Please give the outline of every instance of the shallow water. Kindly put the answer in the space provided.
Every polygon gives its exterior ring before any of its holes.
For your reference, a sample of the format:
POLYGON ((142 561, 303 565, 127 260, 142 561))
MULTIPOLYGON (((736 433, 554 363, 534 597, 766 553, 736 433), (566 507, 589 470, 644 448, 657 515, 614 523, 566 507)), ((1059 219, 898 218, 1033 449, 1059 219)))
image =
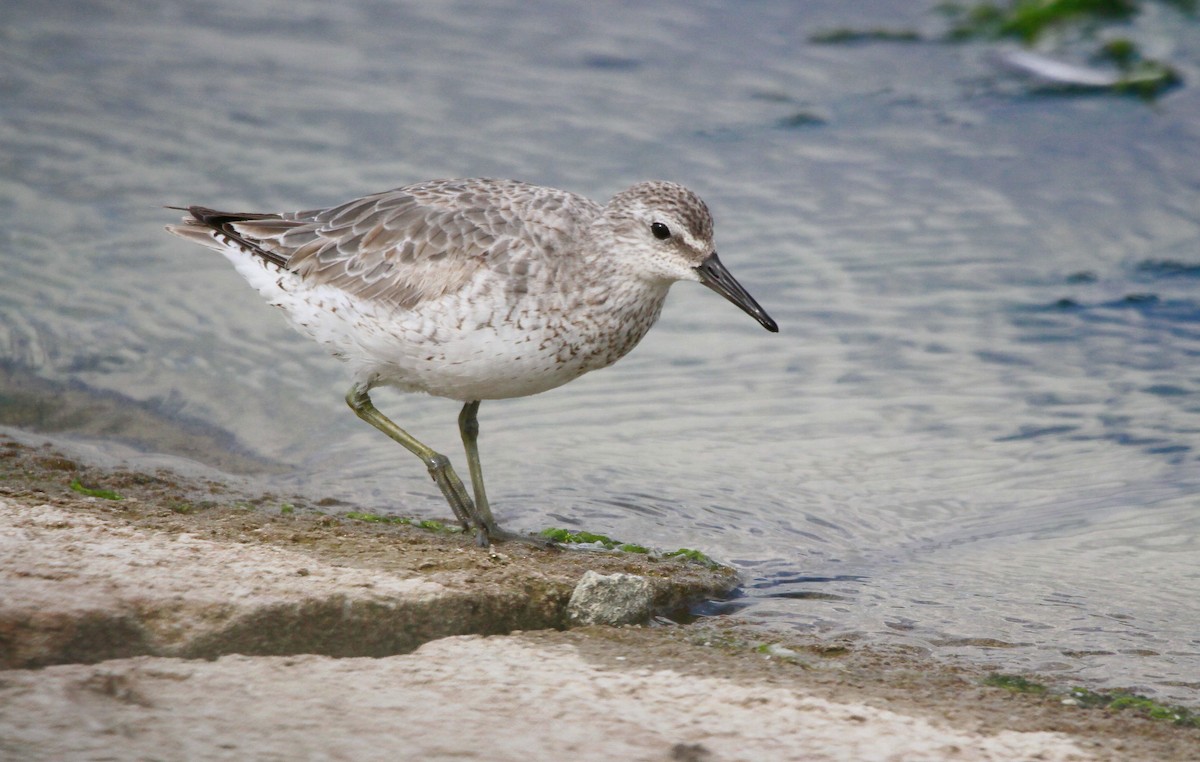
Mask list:
MULTIPOLYGON (((1132 687, 1163 699, 1200 704, 1200 469, 1200 300, 1199 24, 1155 5, 1132 30, 1191 82, 1154 104, 1117 96, 1046 96, 992 67, 990 43, 812 45, 810 33, 850 25, 941 30, 932 2, 665 4, 616 10, 544 3, 470 4, 353 2, 11 3, 0 22, 0 265, 0 358, 55 382, 77 382, 231 432, 245 450, 292 467, 272 485, 425 516, 447 512, 420 465, 349 414, 342 400, 347 382, 336 362, 288 328, 219 257, 165 235, 166 204, 195 203, 252 210, 303 209, 434 176, 511 176, 604 198, 640 178, 672 178, 697 190, 714 210, 722 259, 782 326, 774 336, 705 288, 679 284, 652 335, 619 365, 539 397, 482 405, 483 454, 497 514, 513 529, 574 526, 663 547, 698 547, 745 570, 748 594, 723 610, 774 627, 911 645, 1013 671, 1038 670, 1098 687, 1132 687)), ((433 446, 457 455, 456 402, 379 392, 380 406, 433 446)))

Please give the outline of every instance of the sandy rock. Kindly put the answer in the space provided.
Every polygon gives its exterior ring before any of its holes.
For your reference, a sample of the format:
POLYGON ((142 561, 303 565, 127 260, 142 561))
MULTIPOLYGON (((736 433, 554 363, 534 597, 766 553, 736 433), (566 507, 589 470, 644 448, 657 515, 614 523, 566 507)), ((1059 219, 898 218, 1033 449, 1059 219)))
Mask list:
POLYGON ((668 669, 615 671, 595 667, 568 646, 534 646, 516 638, 455 637, 427 644, 412 654, 381 659, 333 659, 321 656, 269 657, 226 656, 212 663, 142 657, 93 665, 58 666, 35 672, 0 672, 0 727, 5 727, 4 749, 15 759, 147 758, 184 760, 289 758, 442 760, 479 757, 498 762, 538 759, 611 760, 709 759, 716 760, 869 760, 946 759, 966 761, 1036 759, 1046 762, 1090 759, 1070 738, 1054 733, 1005 731, 990 735, 939 726, 931 721, 857 703, 833 702, 781 687, 683 675, 668 669))
POLYGON ((605 575, 589 570, 583 576, 573 591, 568 603, 567 616, 569 622, 574 625, 619 625, 645 622, 651 615, 653 596, 650 584, 644 577, 622 573, 605 575))
MULTIPOLYGON (((380 656, 409 652, 424 642, 455 634, 490 634, 564 626, 567 596, 588 563, 612 562, 603 558, 572 559, 568 553, 546 554, 523 565, 474 548, 441 547, 436 557, 449 557, 435 573, 337 565, 315 554, 267 543, 217 542, 182 533, 147 531, 106 515, 0 499, 0 668, 27 667, 147 655, 211 658, 230 653, 271 654, 319 653, 333 656, 380 656), (480 563, 509 564, 494 575, 475 570, 480 563)), ((663 602, 688 598, 666 575, 656 580, 663 602)), ((408 550, 402 541, 392 541, 391 556, 401 556, 408 550)))

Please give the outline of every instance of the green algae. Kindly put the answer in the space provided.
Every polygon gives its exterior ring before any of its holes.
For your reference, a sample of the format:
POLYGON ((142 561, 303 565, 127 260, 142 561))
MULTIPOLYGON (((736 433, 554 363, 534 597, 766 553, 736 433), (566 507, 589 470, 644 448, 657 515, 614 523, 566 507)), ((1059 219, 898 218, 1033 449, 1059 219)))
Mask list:
POLYGON ((1200 714, 1186 707, 1163 704, 1145 696, 1125 691, 1097 692, 1078 687, 1072 689, 1064 703, 1069 703, 1088 708, 1098 708, 1113 711, 1130 710, 1155 720, 1168 721, 1175 725, 1200 729, 1200 714))
POLYGON ((720 566, 720 564, 702 552, 697 550, 685 548, 680 549, 663 554, 666 558, 680 558, 691 562, 700 564, 711 568, 720 566))
POLYGON ((949 34, 950 39, 993 38, 1015 38, 1028 45, 1036 42, 1048 32, 1070 26, 1101 21, 1125 21, 1138 12, 1140 4, 1134 0, 1016 0, 1003 5, 987 2, 966 6, 950 3, 943 5, 942 10, 956 20, 949 34))
MULTIPOLYGON (((575 531, 559 528, 548 528, 539 533, 539 537, 564 545, 589 545, 601 547, 607 550, 614 550, 662 558, 674 558, 712 568, 718 568, 723 565, 698 550, 685 548, 663 553, 659 553, 643 545, 625 542, 600 534, 581 530, 575 531)), ((463 530, 455 525, 448 525, 437 520, 385 515, 359 511, 344 513, 346 519, 370 523, 411 526, 436 532, 451 533, 459 533, 463 530)))
MULTIPOLYGON (((947 41, 1016 39, 1028 48, 1052 34, 1072 33, 1085 38, 1096 38, 1105 26, 1126 22, 1141 12, 1147 0, 1009 0, 1008 2, 944 3, 937 9, 950 19, 950 28, 942 38, 947 41)), ((1107 90, 1120 94, 1127 94, 1150 100, 1181 84, 1183 79, 1178 70, 1166 63, 1143 55, 1137 45, 1129 39, 1118 37, 1102 42, 1091 56, 1094 61, 1112 64, 1118 70, 1107 90)), ((927 38, 910 30, 837 28, 810 34, 809 41, 815 44, 851 44, 869 42, 922 42, 927 38)), ((1200 0, 1158 0, 1186 14, 1195 14, 1200 0)), ((802 120, 796 125, 786 119, 781 126, 790 127, 821 123, 802 120)), ((1059 88, 1069 91, 1073 89, 1068 83, 1059 88)))
POLYGON ((107 500, 118 501, 124 499, 122 496, 114 491, 100 488, 92 488, 84 486, 78 478, 71 481, 69 486, 71 490, 83 495, 107 500))
POLYGON ((697 563, 710 568, 717 568, 723 566, 701 552, 693 549, 683 548, 663 553, 657 553, 644 546, 620 541, 604 535, 585 531, 575 531, 559 528, 548 528, 538 534, 542 537, 561 544, 597 545, 606 549, 646 555, 651 557, 676 558, 693 563, 697 563))
POLYGON ((1039 695, 1047 693, 1049 689, 1045 685, 1031 681, 1026 678, 1020 676, 1006 675, 998 673, 991 673, 983 681, 984 685, 1003 688, 1013 692, 1039 695))
MULTIPOLYGON (((1063 703, 1083 708, 1116 711, 1131 710, 1154 720, 1167 721, 1180 726, 1200 728, 1200 715, 1189 708, 1163 704, 1145 696, 1125 691, 1093 691, 1087 688, 1077 687, 1071 689, 1063 699, 1063 703)), ((1002 688, 1017 693, 1036 695, 1046 695, 1052 692, 1048 686, 1020 676, 992 673, 983 679, 983 685, 1002 688)))

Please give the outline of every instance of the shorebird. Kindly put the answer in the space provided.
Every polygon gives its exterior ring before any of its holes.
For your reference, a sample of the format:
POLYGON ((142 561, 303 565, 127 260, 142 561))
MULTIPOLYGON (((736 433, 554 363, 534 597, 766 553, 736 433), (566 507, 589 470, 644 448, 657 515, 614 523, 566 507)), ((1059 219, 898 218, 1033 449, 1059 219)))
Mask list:
POLYGON ((619 193, 603 205, 569 192, 506 179, 434 180, 365 196, 330 208, 286 213, 230 213, 199 206, 173 207, 189 214, 167 231, 220 252, 269 303, 282 309, 296 329, 321 343, 350 366, 353 382, 345 399, 356 414, 421 459, 465 531, 474 531, 479 544, 518 537, 498 527, 487 499, 479 457, 477 412, 481 401, 525 396, 543 392, 619 360, 643 338, 660 314, 671 283, 697 280, 728 299, 773 333, 778 326, 721 263, 714 248, 712 219, 706 204, 688 188, 667 181, 643 181, 619 193), (368 392, 384 384, 464 402, 458 421, 472 483, 473 499, 446 457, 416 439, 374 407, 368 392))

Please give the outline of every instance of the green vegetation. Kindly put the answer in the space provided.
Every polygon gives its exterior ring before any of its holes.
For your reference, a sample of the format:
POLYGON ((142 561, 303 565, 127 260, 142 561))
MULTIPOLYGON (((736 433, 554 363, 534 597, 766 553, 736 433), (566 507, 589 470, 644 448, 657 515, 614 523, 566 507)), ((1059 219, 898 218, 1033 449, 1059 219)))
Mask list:
MULTIPOLYGON (((1093 39, 1104 25, 1127 22, 1138 14, 1149 0, 987 0, 974 3, 945 2, 938 9, 950 19, 950 28, 944 38, 951 41, 1015 39, 1030 47, 1053 34, 1077 33, 1084 39, 1093 39)), ((1151 99, 1183 81, 1178 72, 1167 63, 1143 56, 1135 42, 1125 38, 1115 38, 1102 42, 1092 56, 1092 60, 1113 65, 1117 71, 1109 90, 1151 99)), ((915 32, 899 30, 839 28, 815 33, 808 38, 811 42, 823 44, 841 44, 871 41, 921 41, 921 36, 915 32)), ((1156 0, 1172 6, 1187 14, 1195 14, 1200 0, 1156 0)), ((786 121, 781 126, 807 126, 811 122, 803 121, 794 124, 786 121)), ((1063 89, 1071 89, 1071 83, 1062 83, 1063 89)))
MULTIPOLYGON (((1036 42, 1048 32, 1125 21, 1137 15, 1147 0, 1009 0, 1005 3, 983 2, 970 5, 948 2, 940 6, 940 10, 953 19, 954 24, 948 36, 952 39, 991 38, 1016 38, 1028 45, 1036 42)), ((1159 0, 1187 14, 1195 14, 1198 4, 1197 0, 1159 0)))
MULTIPOLYGON (((1070 690, 1063 702, 1086 708, 1096 708, 1115 711, 1132 710, 1156 720, 1165 720, 1181 726, 1200 728, 1200 715, 1185 707, 1164 705, 1144 696, 1123 691, 1097 692, 1078 687, 1070 690)), ((1043 696, 1051 691, 1048 687, 1019 676, 992 673, 983 680, 983 684, 1016 692, 1043 696)))
POLYGON ((1138 2, 1134 0, 1012 0, 1004 5, 985 2, 966 7, 953 3, 943 5, 942 10, 956 20, 949 34, 951 39, 986 38, 1016 38, 1027 44, 1032 44, 1048 31, 1074 25, 1099 21, 1121 21, 1132 17, 1138 10, 1138 2))
MULTIPOLYGON (((574 532, 569 530, 557 528, 549 528, 539 533, 540 537, 562 544, 598 545, 606 549, 652 556, 656 555, 648 548, 637 544, 622 542, 604 535, 583 531, 574 532)), ((382 515, 366 512, 347 512, 345 518, 362 522, 412 526, 436 532, 457 533, 462 531, 460 527, 429 519, 420 520, 407 517, 382 515)), ((711 567, 719 567, 718 563, 699 551, 684 548, 660 555, 665 558, 678 558, 711 567)))
POLYGON ((1073 688, 1069 694, 1069 700, 1082 707, 1107 709, 1116 711, 1131 710, 1143 714, 1152 719, 1169 721, 1176 725, 1195 728, 1200 728, 1200 715, 1185 707, 1165 705, 1141 695, 1123 691, 1103 692, 1096 692, 1083 688, 1073 688))
MULTIPOLYGON (((661 554, 657 554, 645 546, 620 541, 604 535, 585 531, 574 531, 558 528, 548 528, 539 533, 539 536, 559 544, 597 545, 606 549, 666 558, 676 558, 714 568, 722 566, 700 551, 684 548, 661 554)), ((428 519, 420 520, 406 517, 382 515, 366 512, 347 512, 345 518, 361 522, 412 526, 436 532, 457 533, 463 531, 457 526, 447 525, 442 522, 428 519)))
POLYGON ((1151 99, 1168 89, 1180 84, 1182 80, 1179 74, 1173 68, 1154 60, 1148 60, 1133 69, 1117 87, 1119 91, 1131 93, 1145 99, 1151 99))
POLYGON ((1114 38, 1105 42, 1101 47, 1097 55, 1100 59, 1109 61, 1124 70, 1132 68, 1140 59, 1140 53, 1135 43, 1126 38, 1114 38))
POLYGON ((664 554, 665 557, 672 558, 680 558, 712 568, 721 565, 705 554, 697 550, 685 548, 683 548, 664 554))
MULTIPOLYGON (((940 9, 951 18, 953 26, 947 36, 950 40, 1016 38, 1027 46, 1036 43, 1048 32, 1081 28, 1092 30, 1101 23, 1125 21, 1140 12, 1144 0, 1012 0, 1004 5, 986 2, 965 6, 954 3, 944 4, 940 9)), ((1126 38, 1115 38, 1104 43, 1096 54, 1096 58, 1110 61, 1118 66, 1123 73, 1131 73, 1141 64, 1146 63, 1134 43, 1126 38)), ((1195 13, 1197 0, 1164 0, 1188 13, 1195 13)))
MULTIPOLYGON (((653 552, 645 546, 629 543, 624 543, 604 535, 583 531, 574 532, 559 528, 549 528, 541 531, 540 536, 560 544, 596 544, 606 549, 655 556, 653 552)), ((713 568, 721 565, 700 551, 684 548, 677 550, 661 554, 662 558, 679 558, 690 562, 697 563, 713 568)))
POLYGON ((1108 41, 1101 48, 1096 58, 1112 62, 1121 73, 1121 79, 1114 88, 1120 92, 1127 92, 1145 98, 1152 98, 1162 92, 1181 83, 1182 79, 1175 69, 1166 64, 1154 59, 1143 58, 1137 46, 1131 41, 1122 38, 1108 41))
POLYGON ((565 529, 555 528, 547 528, 538 534, 543 537, 557 543, 568 544, 599 544, 608 549, 615 549, 620 543, 604 535, 584 531, 574 532, 565 529))
POLYGON ((69 485, 71 490, 86 496, 110 500, 123 500, 122 496, 115 492, 107 489, 91 488, 84 486, 79 479, 75 479, 69 485))
POLYGON ((423 529, 440 532, 453 533, 458 533, 462 531, 461 527, 455 526, 449 526, 439 521, 430 519, 418 520, 420 521, 411 522, 413 526, 423 529))
POLYGON ((383 516, 366 512, 349 512, 344 515, 348 519, 372 523, 384 523, 410 525, 413 523, 413 519, 394 516, 383 516))
MULTIPOLYGON (((1050 31, 1059 32, 1079 28, 1092 32, 1101 23, 1126 21, 1139 12, 1145 0, 1011 0, 1003 5, 987 2, 966 6, 948 3, 941 9, 954 20, 948 36, 950 40, 1015 38, 1028 46, 1037 42, 1050 31)), ((1112 87, 1114 91, 1151 99, 1181 82, 1181 77, 1174 68, 1158 60, 1143 57, 1135 42, 1126 38, 1115 38, 1104 41, 1092 57, 1096 60, 1110 63, 1118 69, 1119 77, 1112 87)), ((1195 12, 1198 0, 1159 0, 1174 5, 1187 14, 1195 12)))
POLYGON ((540 536, 557 543, 566 544, 598 544, 607 549, 611 550, 615 549, 631 553, 650 554, 650 550, 644 546, 618 541, 604 535, 584 531, 574 532, 565 529, 549 528, 540 532, 540 536))
POLYGON ((1044 685, 1033 682, 1023 677, 991 673, 983 681, 984 685, 1003 688, 1017 693, 1044 694, 1048 692, 1048 688, 1044 685))

